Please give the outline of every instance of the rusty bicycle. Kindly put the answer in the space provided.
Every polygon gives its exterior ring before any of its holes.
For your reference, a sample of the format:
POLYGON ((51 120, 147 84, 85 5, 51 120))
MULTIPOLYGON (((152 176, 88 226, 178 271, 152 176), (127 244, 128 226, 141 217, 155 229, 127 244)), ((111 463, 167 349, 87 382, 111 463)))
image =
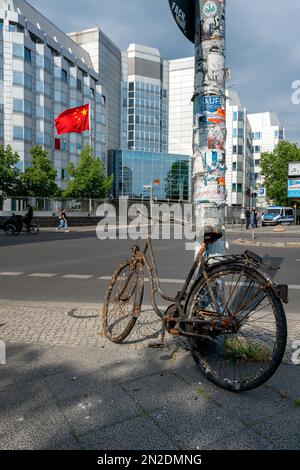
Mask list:
POLYGON ((250 251, 239 255, 207 256, 207 247, 224 236, 222 230, 206 227, 204 241, 181 289, 174 298, 164 294, 161 288, 152 245, 151 227, 142 249, 137 245, 132 247, 132 256, 120 265, 113 275, 106 292, 101 316, 105 336, 114 343, 120 343, 127 338, 141 314, 144 290, 144 271, 148 272, 150 284, 150 293, 152 306, 157 315, 162 319, 162 344, 165 337, 165 331, 174 336, 183 336, 188 339, 192 355, 201 371, 209 381, 225 389, 236 392, 254 389, 269 380, 281 363, 285 352, 287 337, 287 324, 283 303, 288 303, 288 285, 278 285, 266 275, 265 270, 273 268, 264 264, 263 259, 250 251), (157 295, 171 304, 163 312, 158 306, 157 295))

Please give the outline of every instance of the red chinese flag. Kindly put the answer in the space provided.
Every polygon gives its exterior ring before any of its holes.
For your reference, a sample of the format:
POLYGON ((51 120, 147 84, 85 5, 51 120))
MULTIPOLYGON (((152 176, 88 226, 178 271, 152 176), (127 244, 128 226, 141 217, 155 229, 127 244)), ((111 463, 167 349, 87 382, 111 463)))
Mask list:
POLYGON ((90 129, 89 120, 89 104, 87 104, 82 106, 66 110, 55 119, 56 128, 59 135, 67 133, 82 133, 90 129))

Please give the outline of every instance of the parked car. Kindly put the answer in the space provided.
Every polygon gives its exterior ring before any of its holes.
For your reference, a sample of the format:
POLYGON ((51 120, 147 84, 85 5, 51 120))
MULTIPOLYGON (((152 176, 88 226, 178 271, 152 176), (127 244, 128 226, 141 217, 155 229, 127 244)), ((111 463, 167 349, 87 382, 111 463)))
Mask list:
POLYGON ((273 226, 285 224, 291 225, 294 224, 295 220, 295 216, 294 209, 289 207, 275 206, 269 206, 266 213, 262 216, 262 226, 272 225, 273 226))

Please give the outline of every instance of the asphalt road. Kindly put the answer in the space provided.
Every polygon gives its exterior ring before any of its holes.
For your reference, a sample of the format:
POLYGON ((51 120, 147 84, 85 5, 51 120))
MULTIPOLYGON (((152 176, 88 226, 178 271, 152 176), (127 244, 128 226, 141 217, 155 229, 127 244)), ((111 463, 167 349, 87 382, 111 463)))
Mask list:
MULTIPOLYGON (((22 234, 17 237, 7 237, 0 233, 0 299, 27 301, 101 303, 107 283, 107 278, 112 274, 119 263, 128 258, 130 247, 133 241, 113 240, 102 241, 98 240, 94 231, 82 232, 58 233, 45 231, 36 236, 22 234)), ((180 286, 180 280, 185 278, 193 259, 193 253, 185 250, 185 241, 175 240, 165 241, 154 241, 154 245, 160 277, 164 279, 162 286, 168 294, 174 294, 180 286)), ((292 286, 290 293, 290 303, 287 308, 287 312, 300 315, 300 249, 284 248, 271 248, 255 248, 253 251, 268 260, 275 266, 280 266, 280 271, 271 273, 279 283, 285 283, 292 286)), ((229 252, 239 252, 244 251, 245 247, 232 244, 229 252)), ((230 242, 236 239, 241 235, 227 234, 230 242)))

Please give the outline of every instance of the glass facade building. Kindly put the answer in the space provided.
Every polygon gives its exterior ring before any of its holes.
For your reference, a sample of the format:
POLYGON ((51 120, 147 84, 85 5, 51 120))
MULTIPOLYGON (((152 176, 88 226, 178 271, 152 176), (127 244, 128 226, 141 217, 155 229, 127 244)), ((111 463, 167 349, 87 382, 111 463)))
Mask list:
POLYGON ((109 152, 110 172, 114 174, 114 195, 117 197, 128 197, 134 199, 149 199, 152 191, 153 198, 160 200, 165 200, 169 199, 174 201, 183 200, 188 201, 190 198, 191 158, 187 156, 143 151, 121 150, 109 152))
POLYGON ((158 50, 151 48, 134 44, 131 44, 127 50, 122 55, 122 64, 123 74, 121 88, 121 116, 122 148, 168 153, 168 61, 163 61, 158 50))
POLYGON ((0 10, 0 143, 11 146, 20 156, 20 169, 25 170, 31 163, 30 148, 35 145, 44 145, 57 171, 57 183, 62 186, 67 175, 66 169, 69 161, 78 164, 81 149, 90 142, 90 133, 57 135, 54 123, 55 118, 66 109, 89 103, 91 111, 92 142, 95 154, 106 161, 107 155, 106 128, 106 107, 104 90, 93 67, 89 54, 36 10, 23 0, 8 0, 5 8, 0 10))

